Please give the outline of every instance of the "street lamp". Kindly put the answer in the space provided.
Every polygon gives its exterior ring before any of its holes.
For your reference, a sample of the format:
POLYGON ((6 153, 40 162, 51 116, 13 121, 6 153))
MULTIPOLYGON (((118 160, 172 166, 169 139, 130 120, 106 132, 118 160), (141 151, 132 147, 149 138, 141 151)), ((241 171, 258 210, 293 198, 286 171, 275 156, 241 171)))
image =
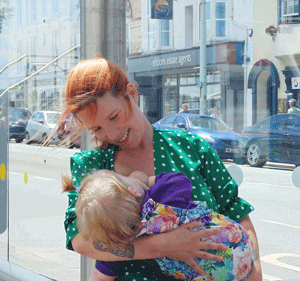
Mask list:
POLYGON ((206 70, 206 0, 200 0, 200 17, 201 21, 200 36, 200 49, 199 47, 200 55, 200 69, 199 67, 200 75, 200 114, 202 115, 206 115, 207 113, 207 105, 206 107, 207 101, 207 91, 206 70))

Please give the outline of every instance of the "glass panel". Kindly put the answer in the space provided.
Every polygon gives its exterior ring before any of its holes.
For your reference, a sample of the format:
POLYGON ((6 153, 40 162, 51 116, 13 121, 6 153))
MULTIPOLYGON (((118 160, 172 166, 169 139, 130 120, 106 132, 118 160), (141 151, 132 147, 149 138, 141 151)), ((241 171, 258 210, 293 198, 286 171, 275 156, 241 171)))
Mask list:
MULTIPOLYGON (((37 139, 29 145, 25 141, 25 136, 36 137, 48 137, 56 125, 58 115, 54 113, 47 113, 47 117, 40 112, 48 110, 59 112, 63 107, 65 86, 68 75, 72 67, 80 61, 80 46, 74 47, 80 44, 80 6, 78 1, 38 1, 34 0, 26 1, 16 0, 14 1, 0 1, 1 30, 0 31, 0 115, 7 109, 8 114, 7 139, 1 130, 0 139, 9 140, 9 144, 5 144, 9 149, 9 165, 7 165, 7 177, 9 177, 9 200, 8 219, 10 227, 0 237, 0 259, 8 260, 13 263, 26 269, 54 280, 80 280, 80 255, 72 251, 66 250, 64 225, 65 213, 68 203, 66 195, 59 195, 61 187, 60 179, 63 173, 70 174, 70 157, 75 151, 54 147, 58 140, 57 134, 48 148, 44 147, 43 152, 39 151, 41 139, 37 139), (28 127, 30 120, 36 124, 35 128, 28 127), (3 102, 2 96, 3 91, 7 100, 7 105, 3 102)), ((1 155, 4 155, 4 146, 1 142, 1 155)), ((0 130, 4 129, 2 123, 0 118, 0 130)), ((0 184, 4 183, 0 174, 0 184)), ((4 169, 0 165, 0 173, 4 169)), ((0 187, 0 197, 3 194, 0 187)))
POLYGON ((192 113, 199 113, 200 105, 200 94, 199 87, 195 86, 186 86, 184 87, 180 87, 179 90, 179 104, 181 105, 185 103, 189 104, 188 105, 188 111, 192 113))

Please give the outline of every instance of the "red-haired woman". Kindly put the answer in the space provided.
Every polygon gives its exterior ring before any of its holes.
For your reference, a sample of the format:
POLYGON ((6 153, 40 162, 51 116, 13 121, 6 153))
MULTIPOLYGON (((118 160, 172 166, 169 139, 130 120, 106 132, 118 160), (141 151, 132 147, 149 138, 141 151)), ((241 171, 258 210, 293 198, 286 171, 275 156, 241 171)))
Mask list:
MULTIPOLYGON (((184 131, 170 131, 154 129, 138 107, 138 93, 135 86, 129 82, 125 73, 117 65, 103 58, 98 58, 80 62, 70 73, 65 91, 66 107, 61 119, 68 113, 72 113, 83 127, 93 133, 95 139, 101 142, 101 147, 77 153, 71 158, 71 169, 74 185, 78 187, 83 179, 93 170, 108 169, 125 176, 134 171, 142 171, 149 176, 153 176, 163 172, 184 172, 191 181, 193 186, 192 199, 197 200, 198 196, 205 200, 209 208, 228 216, 242 225, 252 238, 256 255, 252 272, 249 280, 262 280, 258 251, 258 244, 254 228, 248 215, 254 209, 249 203, 238 197, 238 187, 220 159, 207 142, 198 136, 184 131)), ((206 275, 193 258, 197 257, 203 259, 222 261, 221 257, 210 253, 204 250, 225 250, 224 245, 214 243, 202 242, 201 239, 218 233, 219 229, 208 229, 196 232, 190 230, 198 226, 200 222, 193 222, 170 232, 136 239, 125 249, 111 249, 84 239, 77 229, 75 212, 76 208, 77 191, 68 192, 69 200, 69 207, 66 212, 65 227, 67 235, 67 248, 94 259, 104 261, 130 260, 127 271, 123 276, 119 276, 117 280, 158 280, 153 271, 144 260, 160 257, 166 257, 185 262, 200 274, 206 275)))

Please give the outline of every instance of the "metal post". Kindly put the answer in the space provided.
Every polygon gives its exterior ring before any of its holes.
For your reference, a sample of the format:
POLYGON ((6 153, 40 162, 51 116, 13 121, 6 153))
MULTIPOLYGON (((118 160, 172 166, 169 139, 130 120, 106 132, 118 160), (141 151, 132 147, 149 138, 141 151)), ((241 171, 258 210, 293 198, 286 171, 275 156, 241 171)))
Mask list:
POLYGON ((206 115, 207 113, 207 95, 206 66, 206 0, 200 0, 201 18, 200 47, 200 114, 202 115, 206 115))
MULTIPOLYGON (((81 15, 80 26, 81 48, 81 59, 90 59, 100 55, 100 56, 108 59, 125 69, 126 65, 126 33, 125 0, 81 0, 81 15)), ((95 265, 94 260, 91 259, 81 255, 81 281, 88 281, 92 269, 95 265)), ((96 146, 91 143, 92 138, 91 134, 87 134, 81 142, 81 150, 91 149, 96 146)))

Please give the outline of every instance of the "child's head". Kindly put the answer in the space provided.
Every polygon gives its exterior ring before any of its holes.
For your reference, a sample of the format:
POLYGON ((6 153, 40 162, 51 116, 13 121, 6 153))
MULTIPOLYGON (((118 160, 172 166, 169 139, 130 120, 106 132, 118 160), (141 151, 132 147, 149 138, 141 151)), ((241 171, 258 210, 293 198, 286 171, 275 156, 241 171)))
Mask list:
POLYGON ((135 172, 126 177, 108 170, 100 170, 90 175, 83 180, 81 184, 78 199, 76 203, 76 212, 79 231, 86 239, 92 238, 92 239, 108 246, 120 245, 124 245, 131 241, 139 232, 140 212, 141 207, 136 198, 132 195, 132 191, 137 193, 143 194, 145 189, 148 189, 148 178, 143 172, 135 172))

